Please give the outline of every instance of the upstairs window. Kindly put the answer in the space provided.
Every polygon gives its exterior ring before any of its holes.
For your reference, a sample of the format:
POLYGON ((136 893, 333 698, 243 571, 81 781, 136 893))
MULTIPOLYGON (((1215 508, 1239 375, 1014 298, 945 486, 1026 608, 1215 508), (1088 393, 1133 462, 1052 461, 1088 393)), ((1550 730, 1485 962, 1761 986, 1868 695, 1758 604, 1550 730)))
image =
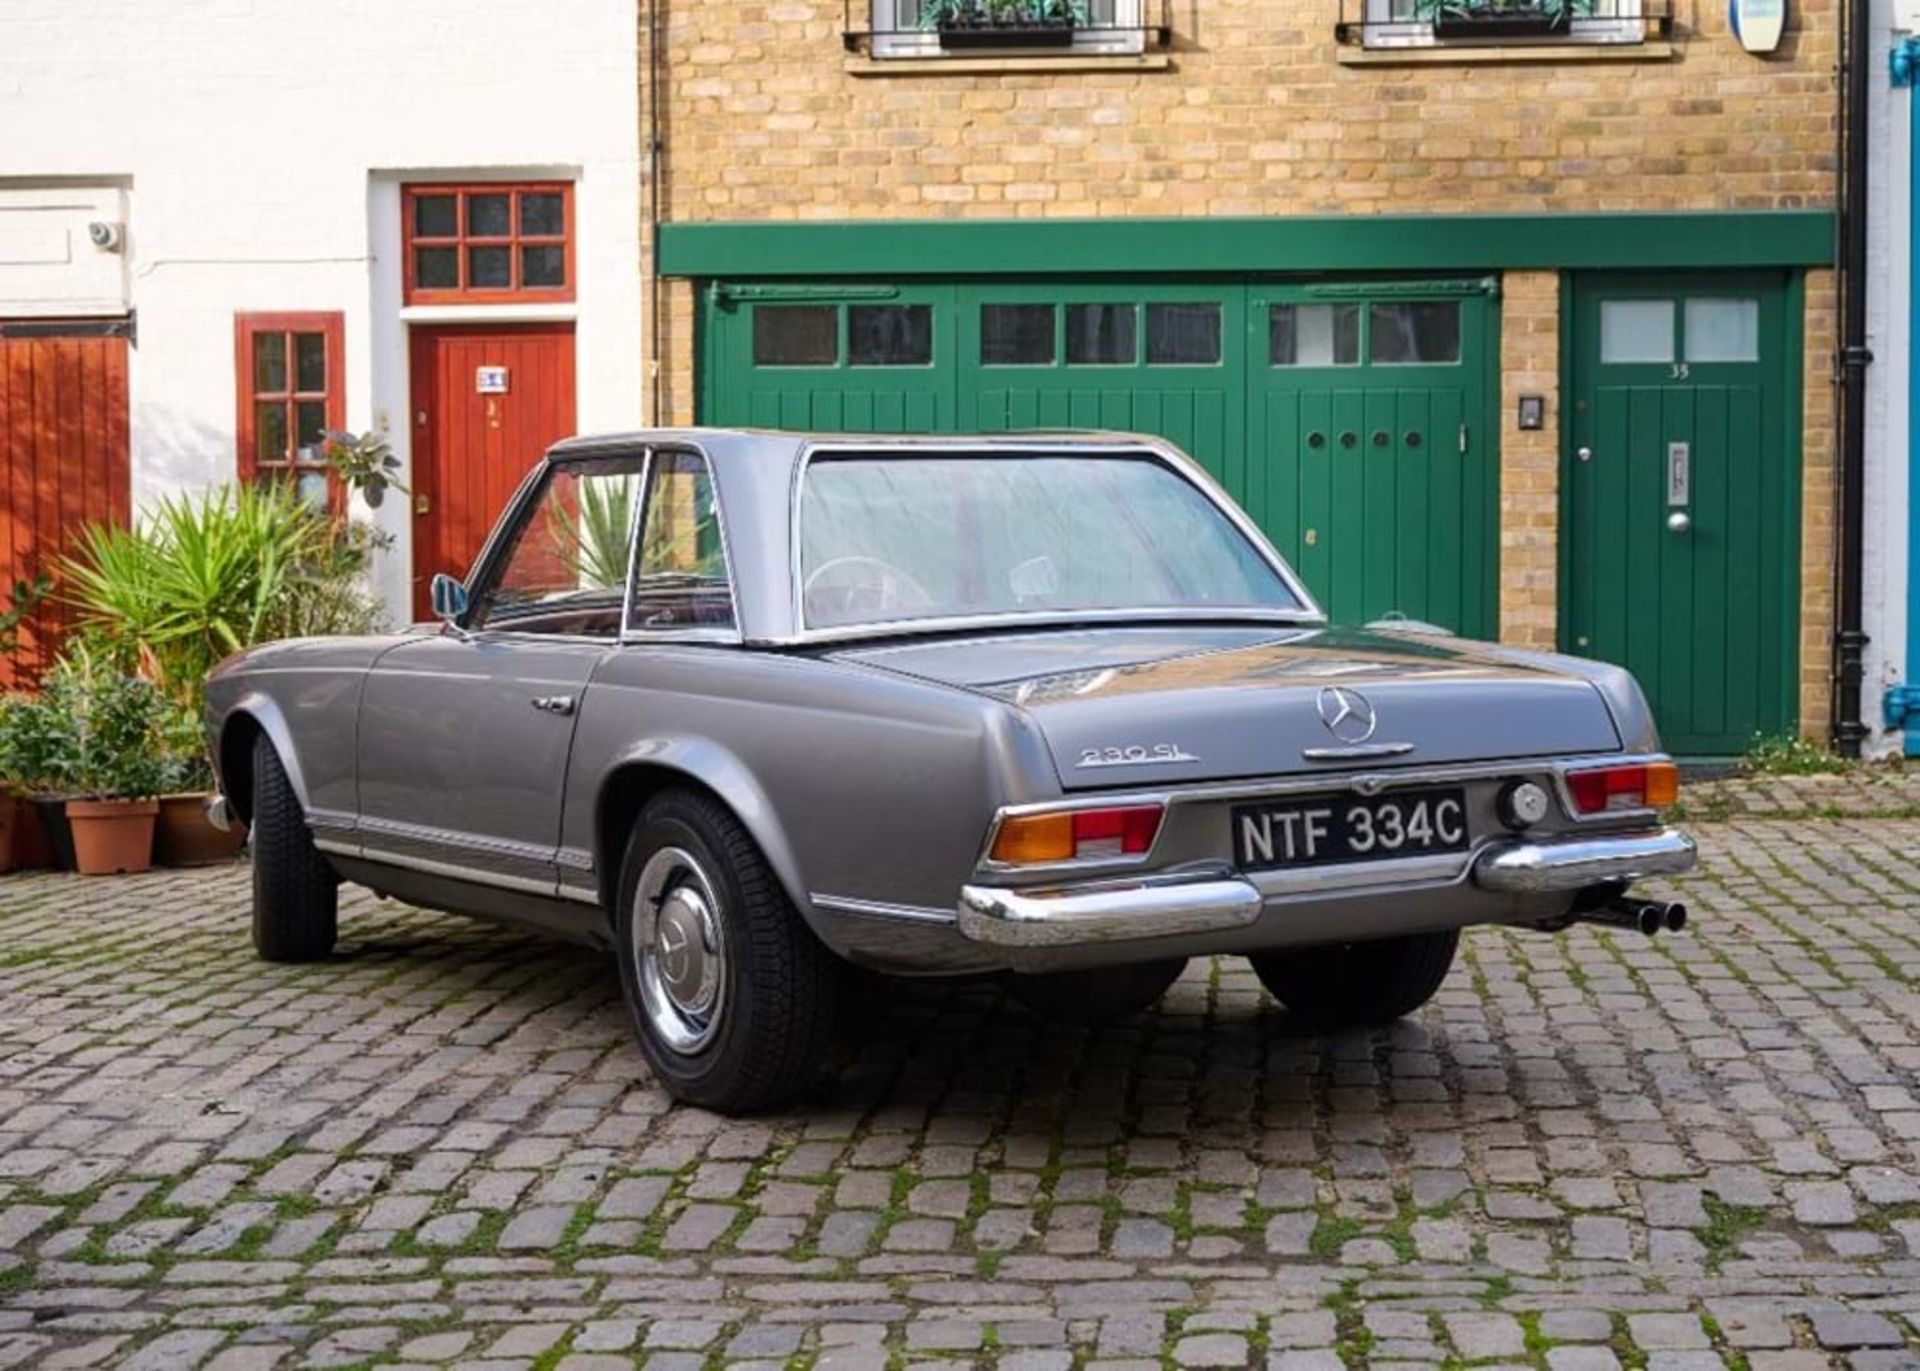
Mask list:
POLYGON ((575 299, 572 188, 569 183, 482 184, 464 186, 423 184, 406 186, 403 195, 405 276, 405 299, 408 304, 567 301, 575 299))
POLYGON ((238 467, 242 480, 282 482, 316 505, 339 509, 342 496, 339 480, 322 454, 326 431, 345 428, 344 357, 344 316, 336 312, 318 313, 253 313, 236 315, 236 368, 238 467))
POLYGON ((1063 55, 1130 55, 1144 53, 1151 38, 1164 47, 1166 31, 1163 11, 1167 0, 849 0, 847 45, 857 49, 864 40, 874 58, 919 58, 1063 55), (863 17, 872 27, 863 33, 856 24, 863 17))

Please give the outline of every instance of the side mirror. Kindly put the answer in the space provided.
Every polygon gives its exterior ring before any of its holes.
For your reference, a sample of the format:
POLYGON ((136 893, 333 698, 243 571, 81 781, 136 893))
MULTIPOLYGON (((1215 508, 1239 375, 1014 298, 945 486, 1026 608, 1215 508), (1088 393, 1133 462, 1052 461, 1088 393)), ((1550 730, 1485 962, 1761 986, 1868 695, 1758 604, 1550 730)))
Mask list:
POLYGON ((465 614, 468 606, 468 594, 464 583, 445 573, 436 573, 430 584, 430 602, 433 614, 443 621, 452 624, 465 614))

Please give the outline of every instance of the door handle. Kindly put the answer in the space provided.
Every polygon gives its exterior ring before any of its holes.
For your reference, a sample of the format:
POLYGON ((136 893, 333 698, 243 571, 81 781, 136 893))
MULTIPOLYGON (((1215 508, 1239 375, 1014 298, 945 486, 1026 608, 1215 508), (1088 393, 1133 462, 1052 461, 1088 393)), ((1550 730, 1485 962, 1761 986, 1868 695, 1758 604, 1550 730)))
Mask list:
POLYGON ((1670 531, 1676 534, 1684 534, 1690 530, 1690 516, 1684 511, 1677 510, 1669 514, 1667 521, 1667 526, 1670 531))
POLYGON ((575 703, 574 697, 563 695, 535 697, 529 703, 537 710, 563 716, 571 715, 574 711, 575 703))
POLYGON ((1582 446, 1577 449, 1576 455, 1578 460, 1584 463, 1592 460, 1593 454, 1591 447, 1586 446, 1582 446))
POLYGON ((430 496, 417 493, 414 499, 414 511, 416 515, 427 515, 430 511, 430 496))

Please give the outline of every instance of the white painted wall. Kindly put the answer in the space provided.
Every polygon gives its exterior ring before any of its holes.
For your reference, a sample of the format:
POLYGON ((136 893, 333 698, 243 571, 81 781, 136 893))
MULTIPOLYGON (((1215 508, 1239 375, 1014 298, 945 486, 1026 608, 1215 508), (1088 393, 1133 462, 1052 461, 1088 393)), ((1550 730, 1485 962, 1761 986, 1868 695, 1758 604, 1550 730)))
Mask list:
POLYGON ((1869 159, 1868 346, 1876 360, 1867 370, 1865 445, 1865 523, 1863 541, 1863 626, 1870 639, 1864 662, 1862 717, 1871 730, 1863 749, 1870 756, 1897 755, 1903 744, 1902 732, 1883 729, 1882 696, 1887 686, 1904 682, 1907 646, 1909 433, 1910 411, 1909 378, 1911 274, 1911 89, 1892 89, 1888 57, 1893 39, 1894 0, 1875 0, 1867 146, 1869 159))
MULTIPOLYGON (((576 179, 577 303, 559 313, 577 319, 578 426, 585 431, 636 427, 642 415, 638 25, 633 0, 492 0, 486 5, 419 0, 7 0, 0 18, 0 204, 46 188, 111 187, 125 196, 125 292, 139 319, 130 372, 134 502, 231 478, 236 468, 233 314, 248 311, 341 310, 345 317, 348 426, 388 426, 397 453, 408 458, 406 343, 400 297, 398 185, 404 180, 537 175, 576 179)), ((410 519, 392 501, 378 520, 398 538, 376 575, 393 617, 406 617, 410 519)), ((0 250, 0 307, 46 285, 26 282, 0 250)), ((511 318, 513 309, 471 310, 473 319, 511 318)))

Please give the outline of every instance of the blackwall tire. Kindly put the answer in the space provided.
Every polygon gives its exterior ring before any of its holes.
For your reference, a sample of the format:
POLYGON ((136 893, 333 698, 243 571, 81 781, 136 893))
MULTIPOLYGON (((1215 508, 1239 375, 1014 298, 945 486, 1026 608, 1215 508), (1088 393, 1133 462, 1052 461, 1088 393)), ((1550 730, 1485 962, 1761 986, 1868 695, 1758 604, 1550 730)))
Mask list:
POLYGON ((847 968, 817 940, 785 893, 756 844, 727 807, 701 792, 674 790, 657 795, 642 811, 627 847, 620 878, 615 947, 624 997, 642 1051, 667 1090, 680 1100, 731 1115, 769 1109, 799 1098, 818 1083, 841 1039, 847 968))
POLYGON ((1154 1004, 1183 972, 1187 959, 1172 960, 1054 973, 1014 975, 1009 980, 1010 993, 1029 1009, 1049 1021, 1095 1027, 1134 1015, 1154 1004))
POLYGON ((253 890, 252 938, 257 954, 267 961, 285 963, 311 962, 326 959, 336 946, 338 923, 338 877, 314 844, 312 834, 283 764, 269 738, 264 733, 256 738, 252 757, 254 809, 250 835, 253 890))
POLYGON ((1451 967, 1460 938, 1457 929, 1388 939, 1256 955, 1249 959, 1263 985, 1295 1017, 1314 1027, 1331 1028, 1383 1023, 1404 1016, 1424 1005, 1439 989, 1451 967))

